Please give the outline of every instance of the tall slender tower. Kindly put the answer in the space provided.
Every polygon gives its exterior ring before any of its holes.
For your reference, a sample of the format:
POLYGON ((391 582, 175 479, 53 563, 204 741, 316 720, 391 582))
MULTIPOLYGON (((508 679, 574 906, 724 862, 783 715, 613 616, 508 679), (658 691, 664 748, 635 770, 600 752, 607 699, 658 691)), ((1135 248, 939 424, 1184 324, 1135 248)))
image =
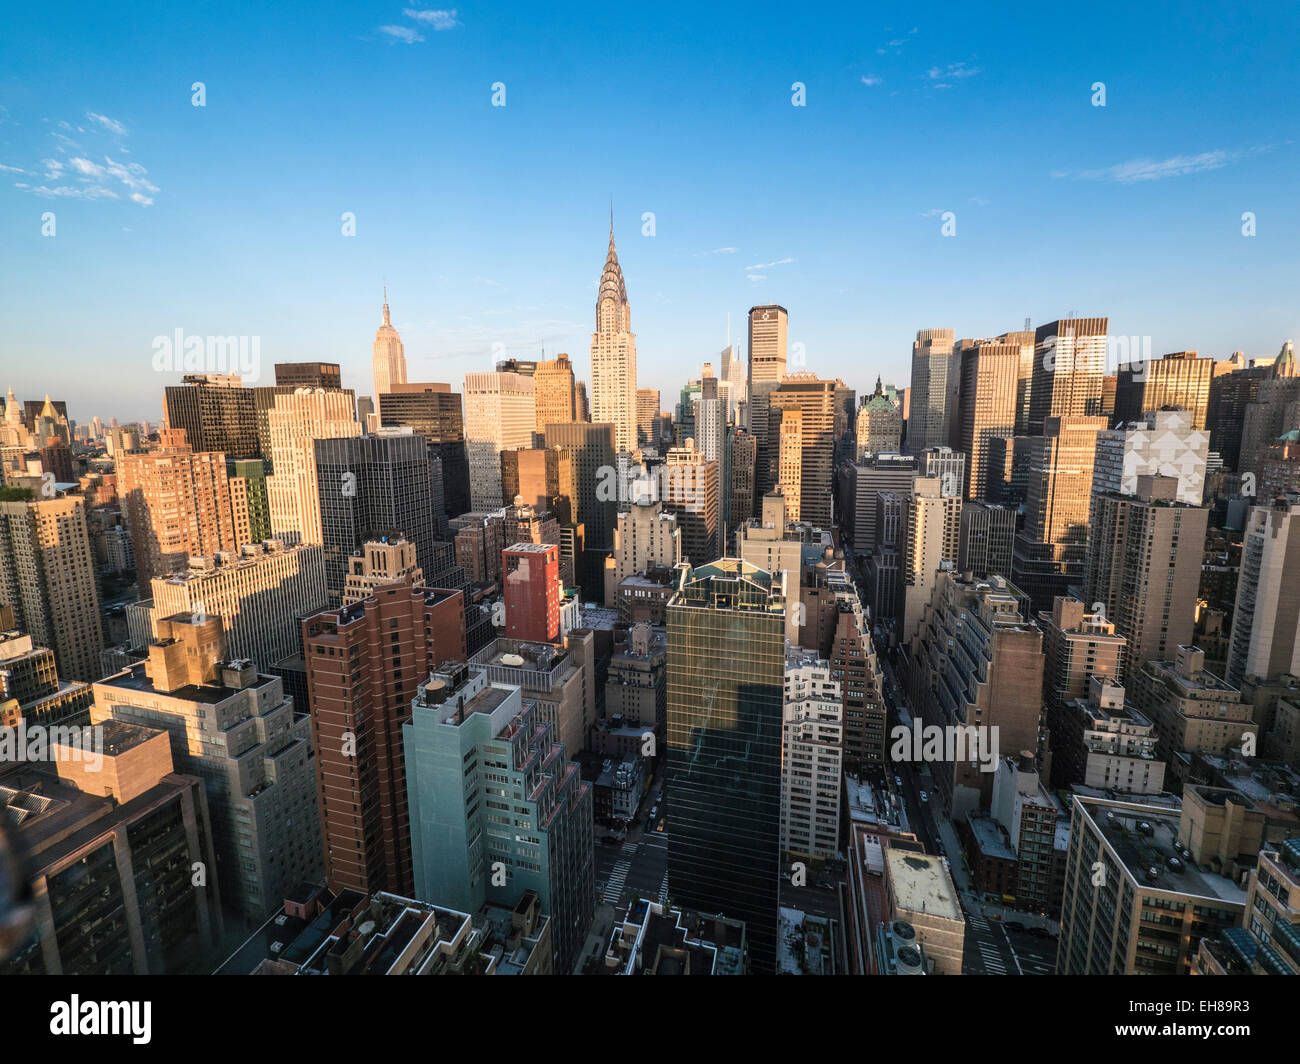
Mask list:
POLYGON ((637 384, 635 336, 630 330, 630 309, 623 277, 616 254, 611 211, 609 248, 599 287, 596 308, 596 330, 592 335, 591 356, 592 392, 591 397, 591 418, 596 423, 606 422, 614 425, 616 450, 630 452, 636 448, 636 396, 637 384))
POLYGON ((391 385, 407 383, 407 377, 404 347, 399 335, 391 323, 385 285, 384 289, 383 318, 374 342, 372 360, 376 405, 380 396, 391 392, 391 385))

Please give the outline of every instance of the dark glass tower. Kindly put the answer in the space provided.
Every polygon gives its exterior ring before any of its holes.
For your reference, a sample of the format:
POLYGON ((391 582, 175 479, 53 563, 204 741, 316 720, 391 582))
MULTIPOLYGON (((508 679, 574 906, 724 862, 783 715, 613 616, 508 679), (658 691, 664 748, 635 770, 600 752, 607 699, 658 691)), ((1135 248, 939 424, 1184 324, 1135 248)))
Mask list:
POLYGON ((668 873, 671 898, 684 907, 744 920, 754 973, 775 971, 780 865, 780 811, 785 609, 784 590, 773 575, 735 559, 724 560, 683 571, 681 585, 668 605, 668 752, 667 763, 668 873))

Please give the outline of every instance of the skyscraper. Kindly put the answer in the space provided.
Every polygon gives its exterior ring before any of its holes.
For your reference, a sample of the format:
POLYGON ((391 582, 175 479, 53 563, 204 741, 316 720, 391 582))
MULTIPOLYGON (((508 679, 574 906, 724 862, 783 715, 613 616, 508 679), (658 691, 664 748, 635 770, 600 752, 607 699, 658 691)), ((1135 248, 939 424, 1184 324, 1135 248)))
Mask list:
POLYGON ((631 452, 637 445, 637 370, 635 337, 630 327, 630 308, 623 276, 616 253, 611 213, 609 246, 596 301, 596 331, 592 334, 591 355, 591 417, 595 421, 614 425, 615 450, 631 452))
POLYGON ((117 482, 132 540, 141 588, 155 576, 182 569, 190 554, 208 555, 236 549, 234 521, 224 453, 192 451, 180 430, 165 431, 163 445, 155 451, 122 456, 117 482))
POLYGON ((95 570, 89 542, 84 501, 80 497, 68 496, 49 499, 0 501, 0 606, 12 607, 15 624, 39 645, 53 650, 59 671, 65 679, 89 682, 100 677, 99 656, 103 643, 95 570))
POLYGON ((660 411, 660 394, 659 389, 639 388, 636 395, 637 413, 637 441, 639 447, 657 446, 656 420, 660 411))
POLYGON ((772 452, 769 436, 769 396, 785 376, 787 365, 788 327, 788 311, 779 305, 752 306, 748 315, 749 368, 747 385, 750 406, 747 426, 757 441, 755 496, 757 501, 777 483, 776 455, 772 452))
POLYGON ((916 454, 930 446, 949 446, 957 385, 957 373, 954 363, 954 331, 950 328, 918 330, 912 349, 912 362, 910 394, 910 414, 907 424, 907 448, 909 453, 916 454))
POLYGON ((586 526, 586 547, 595 550, 607 550, 611 544, 616 513, 616 495, 608 491, 611 472, 615 471, 616 426, 599 421, 546 426, 547 447, 558 449, 560 456, 559 468, 562 475, 567 467, 568 483, 561 474, 560 493, 568 498, 573 508, 572 521, 586 526))
POLYGON ((165 387, 164 392, 164 409, 168 428, 185 430, 188 444, 197 452, 221 452, 232 458, 256 457, 260 454, 254 403, 254 390, 243 388, 240 376, 194 374, 184 376, 182 385, 165 387))
POLYGON ((318 439, 359 437, 363 429, 355 416, 353 396, 345 391, 303 390, 275 397, 275 404, 268 414, 273 475, 266 479, 272 535, 285 537, 291 542, 321 543, 319 486, 316 477, 314 442, 318 439))
POLYGON ((505 450, 531 447, 535 425, 534 378, 510 372, 482 372, 465 374, 465 434, 468 453, 471 511, 495 510, 510 500, 503 500, 502 493, 500 453, 505 450))
POLYGON ((1046 418, 1100 416, 1102 403, 1102 382, 1106 366, 1108 318, 1057 320, 1036 329, 1035 361, 1031 392, 1028 431, 1030 435, 1043 435, 1046 418))
POLYGON ((446 660, 465 660, 465 622, 461 592, 414 587, 409 575, 401 581, 377 588, 373 596, 351 606, 323 611, 304 620, 302 629, 309 689, 327 880, 333 889, 348 887, 362 891, 389 890, 409 896, 414 888, 402 724, 409 716, 418 685, 446 660))
POLYGON ((991 502, 988 477, 990 440, 1013 435, 1017 416, 1016 401, 1022 350, 1019 345, 994 341, 964 341, 960 356, 960 387, 957 423, 957 449, 966 454, 966 471, 963 487, 965 498, 991 502))
POLYGON ((1294 495, 1251 508, 1245 530, 1227 668, 1227 679, 1238 687, 1248 678, 1270 679, 1282 675, 1300 675, 1300 584, 1295 575, 1300 569, 1300 496, 1294 495))
POLYGON ((392 385, 407 383, 407 374, 404 347, 398 333, 391 323, 385 285, 381 324, 377 331, 373 345, 372 364, 376 402, 379 397, 392 391, 392 385))
POLYGON ((1192 429, 1206 429, 1210 387, 1215 362, 1211 357, 1198 357, 1196 350, 1165 354, 1160 360, 1119 367, 1113 421, 1118 426, 1131 422, 1143 421, 1149 412, 1171 409, 1178 409, 1189 412, 1192 429))
MULTIPOLYGON (((787 476, 784 464, 778 460, 777 477, 790 500, 793 491, 798 491, 798 505, 790 508, 791 520, 802 520, 827 529, 832 525, 832 476, 836 436, 836 381, 819 379, 815 374, 800 372, 788 375, 769 395, 769 433, 773 432, 780 410, 782 418, 790 412, 798 412, 800 424, 798 436, 798 482, 787 476)), ((781 460, 787 426, 783 422, 780 434, 776 435, 772 452, 781 460)))
POLYGON ((576 418, 576 398, 574 373, 567 354, 559 354, 556 359, 540 361, 533 375, 534 388, 535 432, 543 433, 547 424, 573 422, 576 418))
POLYGON ((887 453, 896 453, 901 450, 902 428, 902 414, 895 402, 883 394, 881 380, 878 375, 874 394, 864 400, 856 415, 856 460, 861 461, 866 454, 887 453))
POLYGON ((526 542, 517 542, 502 551, 502 576, 507 638, 536 642, 554 642, 560 638, 559 604, 562 590, 559 572, 559 550, 558 545, 526 542))
POLYGON ((687 906, 745 920, 755 973, 773 973, 776 967, 781 811, 781 765, 786 597, 782 585, 770 574, 733 558, 683 571, 679 587, 668 607, 668 764, 665 779, 670 800, 669 813, 668 875, 673 896, 687 906))
POLYGON ((449 519, 471 510, 470 476, 461 395, 453 392, 445 382, 393 384, 391 392, 378 396, 380 426, 408 426, 425 439, 431 455, 441 463, 445 511, 449 519))

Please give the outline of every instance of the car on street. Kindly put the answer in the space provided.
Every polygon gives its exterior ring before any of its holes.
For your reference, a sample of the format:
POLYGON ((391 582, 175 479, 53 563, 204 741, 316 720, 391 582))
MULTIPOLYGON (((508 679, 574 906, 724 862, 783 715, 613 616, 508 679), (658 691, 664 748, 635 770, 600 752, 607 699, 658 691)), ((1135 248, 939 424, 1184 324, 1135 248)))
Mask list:
POLYGON ((1025 927, 1022 922, 1014 921, 1004 921, 1003 926, 1008 930, 1018 931, 1022 932, 1025 931, 1025 927))
POLYGON ((928 802, 928 792, 922 789, 919 793, 920 801, 924 803, 928 802))
POLYGON ((1057 936, 1047 929, 1039 927, 1032 927, 1028 929, 1028 933, 1036 937, 1048 939, 1055 939, 1057 936))
POLYGON ((896 775, 894 778, 895 787, 901 790, 903 785, 902 783, 901 776, 896 775))

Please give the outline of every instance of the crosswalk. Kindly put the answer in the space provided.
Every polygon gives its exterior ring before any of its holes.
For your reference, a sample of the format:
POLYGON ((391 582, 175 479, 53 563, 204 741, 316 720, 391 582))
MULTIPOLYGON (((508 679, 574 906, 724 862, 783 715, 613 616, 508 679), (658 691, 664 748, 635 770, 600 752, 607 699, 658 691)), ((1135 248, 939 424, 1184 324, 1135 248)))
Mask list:
POLYGON ((618 905, 632 864, 629 857, 621 857, 613 868, 606 883, 602 901, 607 904, 618 905))
POLYGON ((990 944, 979 941, 977 945, 983 965, 990 974, 1002 975, 1007 974, 1007 969, 998 950, 990 944))
POLYGON ((661 906, 667 904, 668 894, 668 877, 667 872, 665 872, 661 885, 658 897, 658 902, 661 906))

